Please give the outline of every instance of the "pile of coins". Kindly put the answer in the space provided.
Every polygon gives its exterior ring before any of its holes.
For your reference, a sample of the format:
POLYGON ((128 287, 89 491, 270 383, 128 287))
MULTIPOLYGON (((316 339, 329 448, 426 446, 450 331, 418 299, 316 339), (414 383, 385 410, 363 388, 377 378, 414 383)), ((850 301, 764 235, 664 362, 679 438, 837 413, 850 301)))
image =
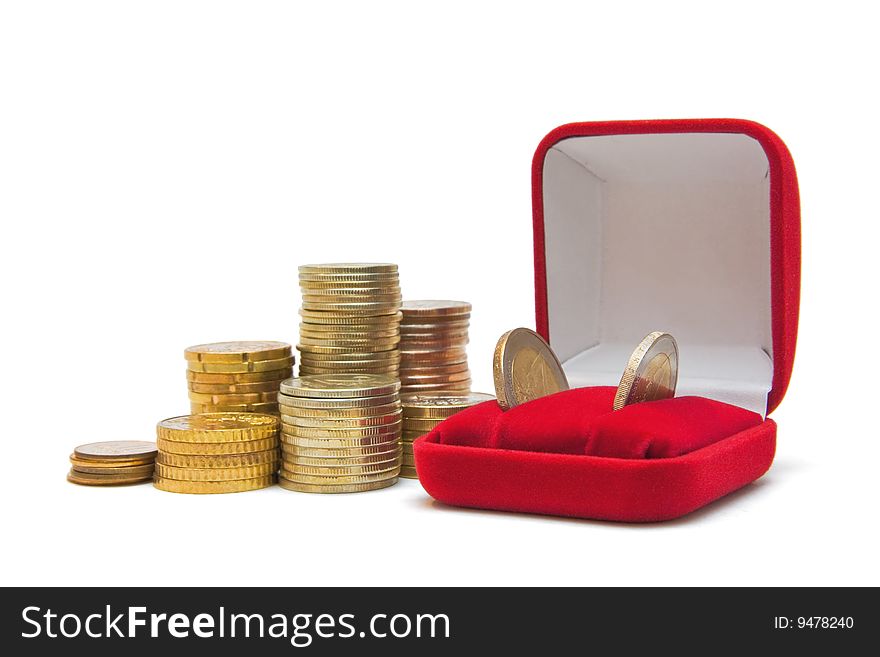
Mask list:
POLYGON ((401 410, 398 379, 389 376, 365 374, 331 374, 306 376, 286 381, 282 384, 279 398, 282 426, 282 464, 279 483, 285 489, 302 492, 325 493, 343 493, 360 492, 384 488, 397 482, 400 469, 400 446, 401 410))
POLYGON ((402 464, 400 477, 417 478, 412 445, 414 440, 428 433, 444 420, 465 409, 478 404, 496 399, 492 395, 481 393, 469 393, 461 395, 437 394, 410 395, 402 398, 403 417, 402 448, 402 464))
POLYGON ((110 441, 85 444, 78 446, 70 456, 71 468, 67 477, 70 482, 83 485, 100 486, 142 483, 152 480, 157 449, 155 443, 143 441, 110 441))
POLYGON ((402 307, 400 350, 401 358, 399 374, 402 386, 400 394, 463 393, 470 391, 471 380, 466 351, 471 303, 456 301, 419 300, 403 302, 402 307))
POLYGON ((396 377, 401 357, 398 351, 401 295, 397 265, 376 263, 338 263, 299 266, 299 276, 302 298, 299 351, 301 355, 299 375, 347 373, 387 374, 396 377))
POLYGON ((291 345, 283 342, 265 341, 234 341, 197 345, 186 349, 184 354, 187 361, 187 376, 191 409, 192 414, 223 412, 248 412, 278 414, 277 395, 281 381, 291 376, 294 362, 291 345))
POLYGON ((279 464, 278 435, 278 418, 273 415, 250 413, 213 413, 170 418, 160 422, 157 427, 158 454, 156 459, 154 487, 169 492, 202 494, 239 492, 260 489, 274 484, 279 464))

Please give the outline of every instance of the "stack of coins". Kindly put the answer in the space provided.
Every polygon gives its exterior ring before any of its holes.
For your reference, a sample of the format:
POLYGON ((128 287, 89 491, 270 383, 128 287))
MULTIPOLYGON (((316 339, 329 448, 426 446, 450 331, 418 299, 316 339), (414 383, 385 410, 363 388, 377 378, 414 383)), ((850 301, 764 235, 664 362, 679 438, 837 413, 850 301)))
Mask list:
POLYGON ((403 301, 402 308, 400 352, 401 358, 399 374, 402 385, 401 394, 462 393, 470 391, 471 379, 468 367, 466 350, 471 304, 466 302, 442 300, 403 301))
POLYGON ((401 295, 397 265, 376 263, 337 263, 299 266, 299 276, 302 298, 299 351, 301 355, 299 375, 346 373, 386 374, 396 376, 401 359, 398 351, 401 295))
POLYGON ((158 447, 154 484, 155 488, 169 492, 206 494, 239 492, 260 489, 274 484, 279 463, 278 436, 278 418, 273 415, 250 413, 212 413, 168 418, 157 425, 158 447))
POLYGON ((187 377, 192 414, 223 412, 248 412, 277 414, 277 395, 281 381, 291 376, 294 361, 291 345, 283 342, 265 341, 234 341, 197 345, 186 349, 187 377))
POLYGON ((141 483, 152 480, 157 449, 155 443, 144 441, 111 441, 79 445, 70 456, 71 468, 66 478, 76 484, 99 486, 141 483))
POLYGON ((431 394, 409 395, 402 398, 403 418, 402 447, 402 464, 400 477, 417 478, 413 453, 413 441, 423 435, 428 433, 444 420, 465 409, 478 404, 495 399, 492 395, 481 393, 469 393, 460 395, 444 394, 431 394))
POLYGON ((282 463, 279 484, 289 490, 318 493, 352 493, 384 488, 397 482, 400 469, 400 443, 401 411, 398 379, 389 376, 364 374, 332 374, 307 376, 285 381, 282 385, 279 400, 282 425, 282 463))

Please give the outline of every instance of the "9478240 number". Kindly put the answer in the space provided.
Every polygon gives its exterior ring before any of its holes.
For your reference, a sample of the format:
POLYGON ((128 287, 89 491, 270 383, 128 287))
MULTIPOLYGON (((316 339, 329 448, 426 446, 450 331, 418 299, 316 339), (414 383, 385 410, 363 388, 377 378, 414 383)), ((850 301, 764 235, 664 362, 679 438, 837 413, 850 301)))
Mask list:
POLYGON ((820 630, 851 629, 854 627, 854 620, 852 616, 830 617, 822 616, 792 617, 778 616, 774 618, 774 629, 816 629, 820 630))

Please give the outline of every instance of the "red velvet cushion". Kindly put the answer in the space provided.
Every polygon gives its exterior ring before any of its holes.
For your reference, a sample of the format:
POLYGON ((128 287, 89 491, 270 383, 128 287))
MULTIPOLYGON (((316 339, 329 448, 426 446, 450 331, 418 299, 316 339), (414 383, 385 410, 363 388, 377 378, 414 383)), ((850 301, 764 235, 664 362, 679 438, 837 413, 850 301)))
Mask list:
POLYGON ((574 454, 583 454, 594 422, 598 417, 611 413, 616 387, 593 387, 573 389, 548 396, 517 406, 502 414, 497 421, 492 445, 499 448, 543 452, 574 454))
POLYGON ((763 420, 759 415, 735 406, 700 397, 684 397, 632 405, 618 411, 612 410, 615 387, 593 387, 575 389, 547 396, 503 412, 495 401, 480 404, 453 416, 437 426, 438 441, 442 444, 564 454, 583 454, 613 458, 644 459, 668 458, 686 454, 760 424, 763 420))
POLYGON ((672 399, 629 405, 618 411, 605 414, 593 420, 585 453, 595 456, 636 459, 670 458, 692 452, 762 423, 761 416, 753 412, 728 404, 700 397, 680 397, 672 399))

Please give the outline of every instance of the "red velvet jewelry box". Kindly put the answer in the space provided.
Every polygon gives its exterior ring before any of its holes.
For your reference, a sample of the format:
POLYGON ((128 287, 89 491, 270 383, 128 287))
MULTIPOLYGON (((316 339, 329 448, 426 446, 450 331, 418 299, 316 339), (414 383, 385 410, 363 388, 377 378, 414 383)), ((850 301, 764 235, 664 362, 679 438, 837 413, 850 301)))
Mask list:
POLYGON ((480 422, 499 411, 489 406, 460 413, 414 443, 415 463, 422 486, 435 500, 458 506, 631 522, 659 521, 683 516, 759 478, 771 467, 775 451, 776 425, 767 415, 781 403, 791 375, 797 332, 800 276, 800 214, 797 179, 792 159, 782 140, 763 125, 743 120, 705 119, 577 123, 552 130, 537 148, 532 167, 536 325, 558 354, 572 386, 589 389, 576 394, 604 404, 636 344, 652 330, 665 330, 677 337, 681 356, 677 395, 715 400, 759 414, 747 429, 739 428, 708 445, 665 458, 616 458, 532 448, 507 450, 483 439, 480 422))

